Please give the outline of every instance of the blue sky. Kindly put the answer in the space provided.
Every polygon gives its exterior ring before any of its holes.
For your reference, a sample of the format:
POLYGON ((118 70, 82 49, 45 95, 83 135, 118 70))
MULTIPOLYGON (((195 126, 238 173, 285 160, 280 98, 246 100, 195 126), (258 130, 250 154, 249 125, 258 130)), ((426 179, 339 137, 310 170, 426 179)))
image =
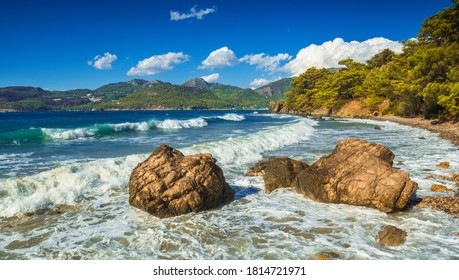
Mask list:
POLYGON ((313 1, 302 0, 266 1, 213 0, 201 1, 186 0, 158 1, 97 1, 3 0, 0 10, 0 87, 13 85, 36 86, 49 89, 95 88, 111 82, 126 81, 135 78, 150 80, 156 79, 178 84, 194 77, 204 77, 208 80, 245 87, 257 87, 269 81, 298 74, 311 66, 326 67, 335 66, 338 60, 348 56, 363 62, 382 48, 388 47, 396 51, 401 51, 400 41, 415 37, 424 19, 453 4, 451 0, 337 1, 333 0, 313 1))

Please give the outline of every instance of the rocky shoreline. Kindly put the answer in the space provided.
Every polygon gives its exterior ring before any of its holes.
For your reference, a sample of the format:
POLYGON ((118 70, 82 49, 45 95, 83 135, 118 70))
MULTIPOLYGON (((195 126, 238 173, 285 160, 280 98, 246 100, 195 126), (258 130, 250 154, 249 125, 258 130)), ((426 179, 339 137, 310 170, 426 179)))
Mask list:
POLYGON ((393 116, 384 116, 380 117, 373 117, 372 119, 383 121, 389 121, 408 126, 425 129, 435 133, 438 133, 441 138, 448 140, 455 145, 459 147, 459 124, 450 121, 448 122, 442 122, 423 119, 419 117, 412 118, 408 118, 393 116))
POLYGON ((459 123, 451 121, 427 120, 420 117, 401 117, 389 115, 382 115, 383 109, 387 107, 387 104, 375 112, 371 112, 356 101, 350 102, 334 113, 331 109, 326 108, 322 108, 309 112, 300 112, 291 109, 281 102, 276 102, 272 101, 269 108, 271 113, 286 114, 295 115, 305 117, 311 116, 315 119, 320 119, 325 116, 336 118, 356 118, 371 119, 381 121, 390 121, 396 123, 413 127, 425 129, 435 133, 438 133, 441 138, 448 140, 455 145, 459 147, 459 123))

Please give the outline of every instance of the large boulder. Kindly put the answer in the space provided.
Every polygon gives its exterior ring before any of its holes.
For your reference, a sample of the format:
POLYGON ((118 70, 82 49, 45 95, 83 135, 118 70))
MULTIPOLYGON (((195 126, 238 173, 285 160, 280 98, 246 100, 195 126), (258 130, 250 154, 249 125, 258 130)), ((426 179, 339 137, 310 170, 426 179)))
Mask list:
POLYGON ((294 182, 296 177, 299 172, 308 166, 308 165, 300 161, 288 158, 289 157, 272 157, 267 160, 259 162, 253 167, 248 170, 246 174, 248 176, 262 176, 265 183, 265 192, 269 193, 279 188, 290 188, 294 182))
POLYGON ((433 197, 424 197, 420 203, 416 205, 417 207, 428 208, 435 210, 443 211, 447 213, 456 217, 459 217, 459 197, 457 196, 437 196, 433 197))
POLYGON ((382 145, 367 141, 356 138, 347 138, 349 139, 342 140, 338 142, 332 154, 343 153, 366 152, 368 152, 380 158, 385 161, 391 165, 393 164, 393 159, 395 158, 395 154, 388 148, 382 145))
POLYGON ((331 155, 323 157, 315 163, 298 174, 295 184, 296 191, 315 201, 331 203, 340 203, 377 208, 382 211, 387 212, 403 209, 417 189, 417 184, 411 180, 408 173, 397 170, 391 166, 395 155, 389 149, 381 145, 353 138, 339 142, 331 155))
POLYGON ((179 151, 166 145, 161 145, 143 162, 137 165, 131 175, 129 183, 129 201, 131 205, 158 217, 163 218, 209 209, 223 204, 232 200, 234 196, 234 190, 230 188, 226 182, 221 168, 216 165, 216 159, 210 154, 201 154, 185 156, 179 151))

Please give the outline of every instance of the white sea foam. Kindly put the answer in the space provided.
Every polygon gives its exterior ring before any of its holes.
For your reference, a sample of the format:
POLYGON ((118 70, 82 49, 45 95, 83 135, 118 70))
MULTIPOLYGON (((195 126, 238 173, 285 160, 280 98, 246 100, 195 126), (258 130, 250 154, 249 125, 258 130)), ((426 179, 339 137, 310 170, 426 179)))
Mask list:
POLYGON ((195 118, 193 119, 183 120, 179 120, 167 119, 157 124, 157 127, 163 129, 172 129, 191 128, 204 127, 208 125, 208 123, 202 118, 195 118))
POLYGON ((126 123, 112 124, 108 124, 109 127, 118 132, 121 131, 131 130, 138 131, 146 131, 150 129, 150 127, 149 123, 145 122, 132 123, 130 122, 124 122, 126 123))
MULTIPOLYGON (((33 175, 21 178, 0 181, 0 216, 7 217, 22 213, 32 212, 60 204, 69 204, 88 203, 87 201, 104 193, 118 188, 127 186, 130 173, 137 164, 149 155, 132 155, 127 157, 95 160, 91 162, 71 164, 33 175)), ((307 120, 301 120, 281 127, 266 129, 250 135, 181 149, 184 153, 210 152, 224 165, 231 167, 247 164, 261 159, 263 152, 283 147, 307 139, 313 132, 312 125, 315 121, 307 120)))
POLYGON ((52 140, 64 140, 87 139, 104 133, 107 128, 113 130, 114 132, 131 131, 147 131, 155 127, 163 129, 173 129, 190 128, 207 126, 209 124, 202 118, 193 118, 195 119, 180 120, 167 119, 163 121, 154 120, 147 122, 128 122, 113 124, 103 124, 101 125, 97 124, 91 127, 70 129, 52 128, 40 128, 43 133, 52 140))
POLYGON ((265 114, 255 114, 258 116, 268 117, 276 119, 285 119, 298 118, 298 117, 294 115, 280 114, 267 113, 265 114))
POLYGON ((41 128, 42 132, 46 135, 52 139, 57 140, 69 140, 86 138, 95 136, 97 132, 97 129, 91 128, 84 128, 68 129, 46 128, 41 128))
POLYGON ((14 179, 8 179, 0 182, 0 216, 7 217, 22 213, 27 213, 61 204, 73 205, 89 199, 89 198, 100 195, 112 189, 126 186, 132 169, 141 161, 145 159, 146 155, 133 155, 121 158, 97 160, 87 163, 78 163, 60 167, 30 176, 14 179))
POLYGON ((245 120, 245 116, 240 114, 230 113, 228 113, 222 116, 218 116, 217 118, 230 121, 241 121, 245 120))
MULTIPOLYGON (((292 123, 259 131, 249 135, 180 149, 186 153, 213 152, 222 166, 228 182, 236 191, 235 201, 217 209, 161 220, 129 206, 126 187, 131 169, 148 155, 135 155, 121 158, 97 160, 87 163, 77 163, 20 179, 0 181, 0 216, 10 216, 16 213, 30 212, 54 204, 89 204, 95 211, 79 211, 46 219, 44 224, 24 233, 12 230, 0 231, 0 247, 5 248, 14 241, 26 244, 33 238, 35 244, 15 250, 7 250, 22 258, 47 259, 69 259, 76 256, 91 259, 163 259, 311 259, 318 251, 337 251, 343 259, 451 259, 459 255, 457 240, 451 233, 457 231, 457 219, 445 213, 415 208, 405 212, 387 214, 374 209, 345 205, 318 203, 286 189, 279 189, 267 195, 263 190, 263 180, 259 177, 246 177, 242 175, 247 165, 256 160, 265 152, 281 148, 284 155, 297 156, 319 147, 324 154, 332 150, 338 140, 350 136, 357 137, 387 145, 397 154, 396 163, 399 159, 406 164, 397 168, 407 169, 419 179, 426 176, 418 170, 428 167, 443 175, 446 171, 437 169, 435 165, 441 157, 446 157, 451 163, 450 171, 456 170, 459 158, 457 148, 430 133, 387 123, 377 123, 382 127, 382 131, 374 131, 373 126, 360 126, 356 120, 343 121, 342 129, 321 127, 316 130, 314 121, 301 119, 292 123), (396 248, 382 248, 375 240, 379 230, 388 223, 409 232, 406 243, 396 248), (418 139, 417 133, 421 133, 428 139, 418 139), (44 239, 41 243, 35 240, 44 239)), ((334 122, 320 122, 325 126, 334 122)))
POLYGON ((184 153, 190 154, 197 153, 210 153, 218 159, 219 163, 229 166, 237 166, 261 160, 263 152, 275 150, 285 146, 297 143, 310 137, 314 131, 313 127, 316 123, 315 121, 306 119, 298 119, 297 121, 280 127, 270 128, 245 136, 230 138, 225 140, 198 145, 192 147, 184 150, 184 153))

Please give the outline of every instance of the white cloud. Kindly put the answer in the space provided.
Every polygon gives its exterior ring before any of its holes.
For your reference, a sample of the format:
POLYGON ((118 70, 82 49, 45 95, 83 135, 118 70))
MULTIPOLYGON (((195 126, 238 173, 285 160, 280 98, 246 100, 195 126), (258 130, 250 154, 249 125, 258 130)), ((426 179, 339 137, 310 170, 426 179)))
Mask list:
POLYGON ((289 60, 292 58, 289 54, 285 53, 281 53, 275 56, 270 56, 263 53, 258 54, 246 55, 240 59, 241 62, 245 62, 251 65, 257 65, 255 69, 262 69, 268 71, 272 73, 276 71, 278 69, 280 62, 285 60, 289 60))
POLYGON ((200 77, 206 81, 206 82, 211 83, 215 82, 216 81, 220 78, 220 75, 218 73, 215 73, 205 76, 200 77))
POLYGON ((152 56, 143 60, 138 62, 136 66, 131 68, 127 73, 127 75, 132 76, 138 76, 153 75, 161 72, 168 71, 173 69, 175 65, 188 61, 191 57, 181 52, 177 53, 173 52, 170 52, 166 54, 152 56))
POLYGON ((107 52, 102 56, 98 55, 92 60, 87 61, 87 63, 88 65, 100 70, 107 70, 112 69, 112 63, 117 60, 117 56, 111 54, 107 52))
POLYGON ((231 66, 229 67, 234 66, 239 63, 239 62, 235 54, 232 50, 225 46, 210 53, 208 57, 203 61, 202 60, 202 65, 199 66, 198 69, 204 69, 209 68, 211 69, 216 68, 221 68, 231 66))
POLYGON ((337 38, 332 41, 325 42, 321 45, 317 45, 313 44, 300 50, 294 59, 281 68, 281 71, 287 72, 294 76, 299 75, 311 67, 325 68, 338 67, 338 62, 344 59, 351 58, 358 62, 365 62, 376 54, 387 48, 392 50, 397 53, 402 52, 402 44, 398 42, 379 37, 360 42, 355 41, 347 42, 340 38, 337 38))
POLYGON ((282 79, 279 77, 271 80, 268 80, 264 78, 255 79, 249 84, 252 86, 257 88, 265 85, 276 81, 282 79))
POLYGON ((196 10, 196 6, 195 6, 190 9, 189 13, 180 13, 177 11, 170 11, 170 20, 177 21, 186 19, 191 18, 195 18, 201 20, 205 15, 213 13, 216 11, 216 7, 210 8, 202 9, 198 11, 196 10))

